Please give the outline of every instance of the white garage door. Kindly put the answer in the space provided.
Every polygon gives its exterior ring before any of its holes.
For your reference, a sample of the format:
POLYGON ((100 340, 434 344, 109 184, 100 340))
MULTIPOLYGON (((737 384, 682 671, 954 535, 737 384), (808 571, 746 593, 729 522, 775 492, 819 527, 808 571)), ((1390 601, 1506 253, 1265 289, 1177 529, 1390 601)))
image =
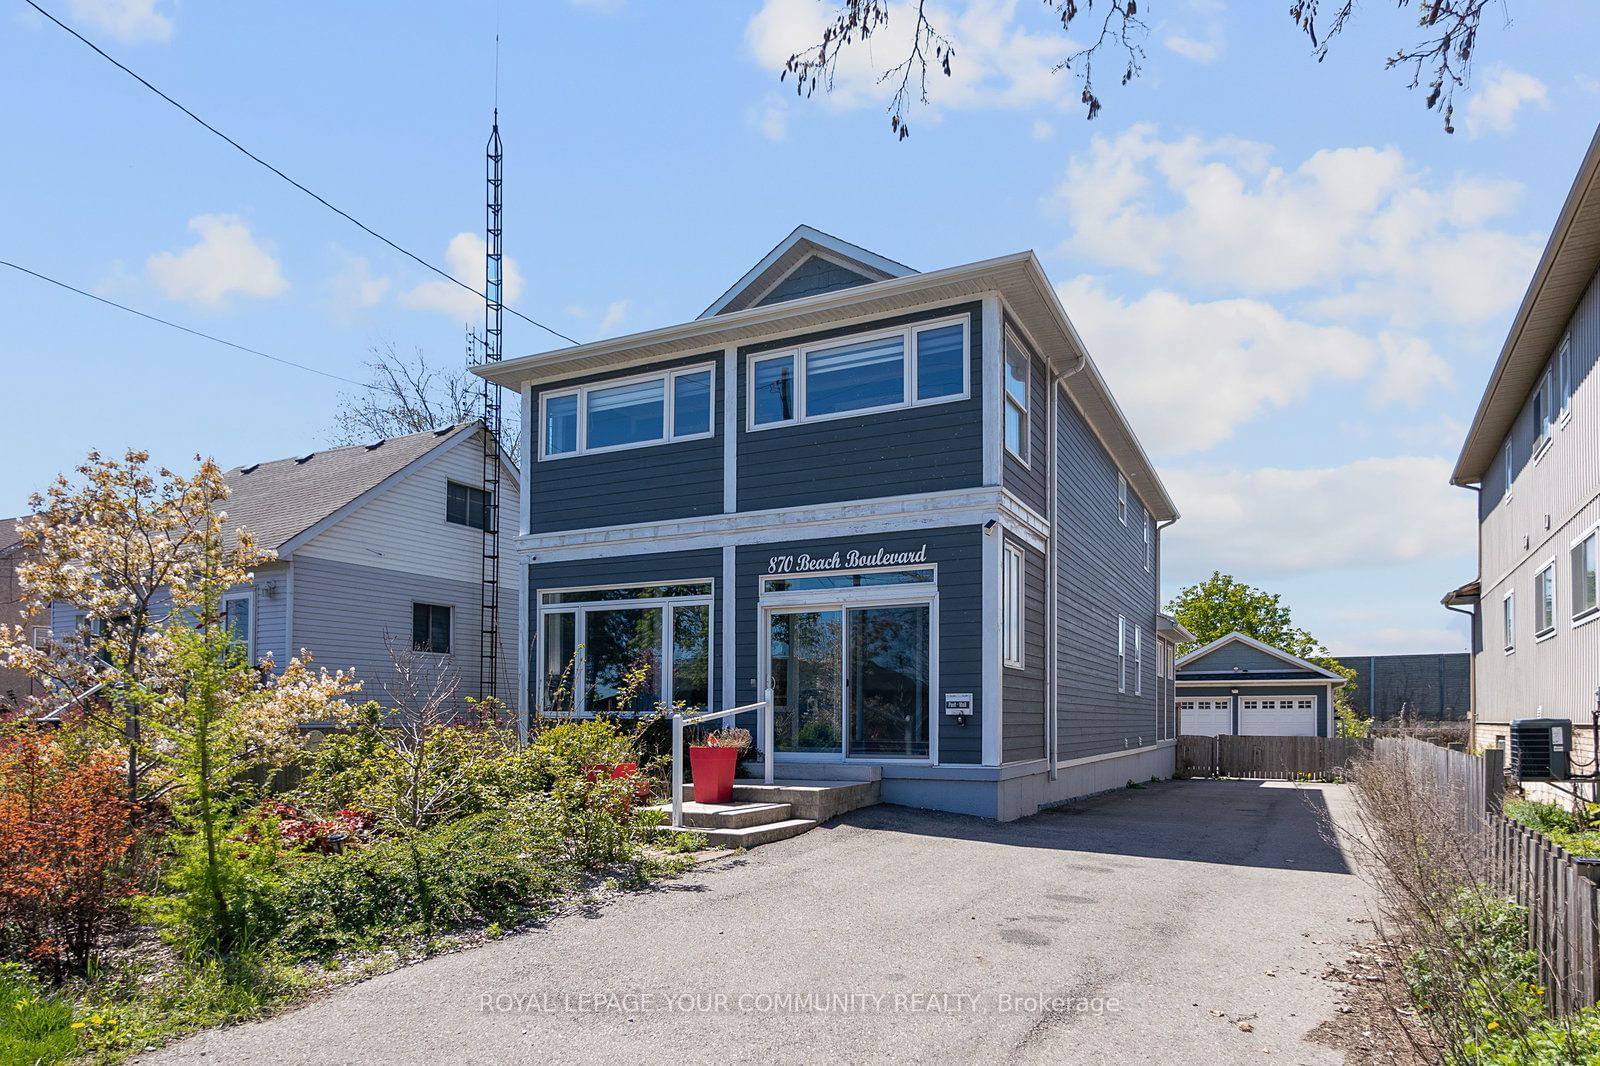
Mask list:
POLYGON ((1179 715, 1179 732, 1184 735, 1211 736, 1232 733, 1231 699, 1225 697, 1210 699, 1183 699, 1178 701, 1179 715))
POLYGON ((1311 697, 1275 697, 1271 698, 1245 698, 1241 700, 1240 715, 1240 735, 1277 736, 1317 736, 1316 701, 1311 697))

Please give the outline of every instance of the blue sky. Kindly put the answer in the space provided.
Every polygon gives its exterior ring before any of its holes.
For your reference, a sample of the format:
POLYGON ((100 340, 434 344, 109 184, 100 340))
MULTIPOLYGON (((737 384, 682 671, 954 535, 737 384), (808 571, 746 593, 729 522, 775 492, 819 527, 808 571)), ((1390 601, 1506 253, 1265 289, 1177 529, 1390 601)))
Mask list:
MULTIPOLYGON (((1471 493, 1447 486, 1448 470, 1512 314, 1600 113, 1589 48, 1600 14, 1581 0, 1513 0, 1511 25, 1492 15, 1451 137, 1382 59, 1416 31, 1390 4, 1371 2, 1320 65, 1278 6, 1149 0, 1146 75, 1127 88, 1103 84, 1104 113, 1085 123, 1072 77, 1049 72, 1071 44, 1034 0, 946 0, 934 9, 956 46, 956 77, 936 80, 906 142, 892 139, 872 70, 892 57, 894 32, 847 56, 832 97, 797 100, 776 72, 828 10, 819 0, 661 4, 632 0, 373 4, 52 0, 50 9, 254 150, 409 248, 481 282, 482 149, 493 99, 493 34, 499 18, 510 303, 582 341, 690 319, 800 221, 925 269, 1035 248, 1185 515, 1166 540, 1168 591, 1218 568, 1285 594, 1299 619, 1340 653, 1464 649, 1466 629, 1436 601, 1475 570, 1471 493)), ((192 327, 358 379, 374 343, 456 359, 473 301, 343 222, 191 123, 15 0, 0 12, 0 256, 192 327)), ((9 513, 89 448, 146 447, 169 464, 208 451, 226 465, 294 454, 325 443, 341 386, 134 319, 0 270, 0 342, 9 390, 0 510, 9 513)), ((508 353, 547 350, 552 338, 511 318, 508 353)))

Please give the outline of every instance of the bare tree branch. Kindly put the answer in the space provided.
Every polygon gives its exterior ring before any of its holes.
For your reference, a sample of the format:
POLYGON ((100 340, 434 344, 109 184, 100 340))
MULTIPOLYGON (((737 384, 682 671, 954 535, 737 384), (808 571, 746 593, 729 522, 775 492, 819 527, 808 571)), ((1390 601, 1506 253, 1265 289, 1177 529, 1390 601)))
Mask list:
MULTIPOLYGON (((482 382, 463 367, 442 366, 431 362, 422 350, 416 348, 409 359, 401 355, 391 340, 369 347, 370 389, 342 394, 329 441, 335 445, 355 444, 438 429, 479 418, 482 411, 482 382)), ((502 450, 517 463, 520 437, 515 417, 508 415, 502 427, 502 450)))

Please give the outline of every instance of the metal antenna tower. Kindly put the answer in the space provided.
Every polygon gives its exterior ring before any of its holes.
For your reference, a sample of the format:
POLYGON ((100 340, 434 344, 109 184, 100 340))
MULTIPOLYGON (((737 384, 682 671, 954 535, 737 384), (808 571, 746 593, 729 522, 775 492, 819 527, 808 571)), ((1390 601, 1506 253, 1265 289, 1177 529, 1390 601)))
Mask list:
MULTIPOLYGON (((483 387, 483 488, 486 494, 482 541, 479 699, 488 699, 496 696, 498 676, 500 606, 500 545, 498 536, 500 519, 501 455, 500 441, 502 432, 501 387, 485 379, 483 387)), ((485 364, 499 363, 502 357, 502 157, 497 108, 486 152, 486 242, 485 311, 482 359, 485 364)))

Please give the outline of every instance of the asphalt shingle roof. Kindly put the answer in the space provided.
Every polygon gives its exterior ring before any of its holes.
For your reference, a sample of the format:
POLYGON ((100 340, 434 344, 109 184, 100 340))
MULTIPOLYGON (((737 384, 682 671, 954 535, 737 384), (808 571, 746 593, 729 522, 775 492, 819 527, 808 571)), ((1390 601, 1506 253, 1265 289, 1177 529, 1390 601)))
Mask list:
POLYGON ((298 457, 236 467, 223 474, 232 493, 224 505, 230 531, 243 526, 254 534, 260 547, 274 550, 408 465, 472 423, 463 423, 440 430, 418 433, 369 444, 333 448, 298 457))

